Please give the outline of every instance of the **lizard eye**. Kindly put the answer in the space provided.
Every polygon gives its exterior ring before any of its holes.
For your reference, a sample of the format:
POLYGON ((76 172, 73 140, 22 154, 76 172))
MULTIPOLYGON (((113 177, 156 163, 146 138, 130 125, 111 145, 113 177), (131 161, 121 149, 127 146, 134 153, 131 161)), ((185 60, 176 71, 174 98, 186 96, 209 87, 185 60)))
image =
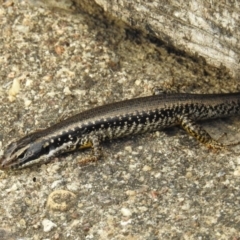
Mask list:
POLYGON ((22 161, 26 161, 27 159, 27 161, 34 156, 36 156, 36 158, 39 154, 41 150, 41 144, 34 144, 20 154, 18 157, 18 159, 22 161))
POLYGON ((33 152, 31 151, 27 151, 25 155, 25 157, 28 157, 33 155, 33 152))
POLYGON ((27 152, 27 149, 24 151, 19 155, 18 156, 19 159, 21 159, 25 157, 27 152))

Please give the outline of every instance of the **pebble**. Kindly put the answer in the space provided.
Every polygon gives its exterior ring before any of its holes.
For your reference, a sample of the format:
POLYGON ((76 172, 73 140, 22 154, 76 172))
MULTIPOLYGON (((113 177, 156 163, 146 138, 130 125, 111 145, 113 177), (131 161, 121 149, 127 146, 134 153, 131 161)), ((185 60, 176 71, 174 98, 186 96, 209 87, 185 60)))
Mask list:
POLYGON ((236 168, 234 172, 234 176, 240 176, 240 166, 236 167, 236 168))
POLYGON ((63 190, 54 190, 49 196, 47 202, 47 207, 52 210, 57 211, 66 211, 76 204, 76 195, 73 193, 69 191, 63 190))
POLYGON ((20 89, 20 83, 19 79, 15 78, 13 81, 12 85, 8 93, 9 95, 9 99, 10 101, 14 101, 15 100, 15 96, 19 93, 20 89))
POLYGON ((131 211, 127 208, 122 208, 121 211, 122 215, 126 217, 128 217, 132 215, 131 211))
POLYGON ((70 87, 65 87, 63 91, 65 95, 71 95, 72 93, 69 88, 70 87))
POLYGON ((131 190, 127 190, 126 193, 128 196, 132 196, 136 195, 136 191, 131 190))
POLYGON ((50 232, 53 228, 57 227, 57 225, 48 219, 44 219, 42 222, 43 227, 43 231, 46 232, 50 232))
POLYGON ((51 185, 52 190, 53 189, 61 185, 63 181, 62 178, 61 180, 58 180, 54 181, 51 185))
POLYGON ((131 224, 132 220, 133 219, 129 219, 125 221, 122 221, 119 223, 123 226, 127 226, 125 225, 131 224))
POLYGON ((150 171, 152 168, 149 166, 145 165, 142 169, 144 171, 150 171))
POLYGON ((126 146, 125 149, 127 151, 130 153, 132 152, 132 147, 130 146, 126 146))

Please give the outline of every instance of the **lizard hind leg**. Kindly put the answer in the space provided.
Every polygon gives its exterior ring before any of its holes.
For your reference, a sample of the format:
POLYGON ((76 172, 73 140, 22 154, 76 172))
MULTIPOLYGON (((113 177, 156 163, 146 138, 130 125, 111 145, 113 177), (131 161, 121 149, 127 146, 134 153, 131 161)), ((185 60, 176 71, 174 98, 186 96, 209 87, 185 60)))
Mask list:
POLYGON ((224 144, 212 138, 208 132, 199 125, 192 120, 192 119, 187 116, 183 115, 184 116, 179 116, 178 119, 183 129, 187 131, 190 135, 194 137, 200 142, 207 146, 208 148, 215 149, 226 149, 226 147, 233 146, 240 144, 240 142, 224 144))

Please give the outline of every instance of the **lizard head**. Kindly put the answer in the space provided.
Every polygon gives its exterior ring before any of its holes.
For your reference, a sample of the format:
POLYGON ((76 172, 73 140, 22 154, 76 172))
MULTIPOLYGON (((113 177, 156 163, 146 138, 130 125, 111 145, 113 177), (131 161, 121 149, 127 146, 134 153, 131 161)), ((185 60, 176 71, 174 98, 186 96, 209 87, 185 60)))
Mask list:
POLYGON ((37 141, 33 141, 32 137, 31 136, 27 136, 17 141, 10 143, 7 147, 0 165, 1 170, 2 169, 13 169, 22 168, 31 163, 35 161, 46 149, 43 148, 43 146, 42 142, 37 141))
MULTIPOLYGON (((67 133, 64 135, 59 136, 55 135, 43 138, 40 134, 40 138, 36 132, 28 135, 17 141, 14 141, 8 145, 1 161, 0 162, 0 169, 19 169, 27 167, 31 165, 36 164, 41 162, 44 163, 48 161, 52 157, 60 154, 66 152, 70 152, 75 150, 80 147, 81 143, 79 138, 72 136, 67 133), (64 140, 67 139, 67 141, 64 140)), ((89 147, 90 146, 85 145, 80 148, 89 147)))

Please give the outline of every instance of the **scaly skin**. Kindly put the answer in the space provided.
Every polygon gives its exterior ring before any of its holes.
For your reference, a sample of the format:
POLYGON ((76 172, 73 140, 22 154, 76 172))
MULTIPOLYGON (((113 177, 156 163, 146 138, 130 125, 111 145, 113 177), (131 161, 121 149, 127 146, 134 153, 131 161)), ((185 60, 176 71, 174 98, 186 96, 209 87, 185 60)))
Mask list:
POLYGON ((89 147, 93 147, 94 151, 94 156, 90 159, 97 159, 101 156, 99 146, 102 141, 114 139, 121 137, 158 130, 176 125, 181 125, 190 135, 194 136, 197 140, 211 148, 221 148, 225 146, 215 140, 200 126, 196 124, 196 121, 207 119, 227 117, 240 114, 240 93, 222 94, 168 94, 162 93, 162 94, 117 102, 98 107, 85 111, 43 130, 32 133, 17 141, 11 143, 7 148, 3 157, 1 164, 1 169, 16 169, 25 167, 37 163, 42 163, 47 161, 53 156, 66 152, 89 147))

